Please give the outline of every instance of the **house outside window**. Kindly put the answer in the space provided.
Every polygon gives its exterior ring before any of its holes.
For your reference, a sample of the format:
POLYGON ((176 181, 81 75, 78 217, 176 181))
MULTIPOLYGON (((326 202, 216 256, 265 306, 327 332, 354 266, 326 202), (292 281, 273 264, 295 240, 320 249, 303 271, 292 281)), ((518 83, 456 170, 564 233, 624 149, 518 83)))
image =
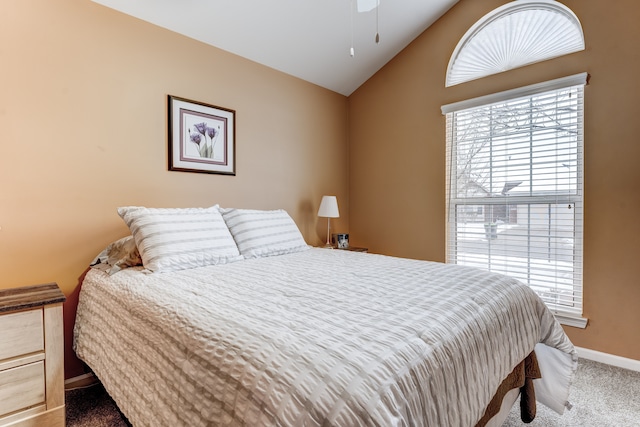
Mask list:
POLYGON ((510 275, 529 285, 542 299, 563 323, 583 327, 587 323, 582 317, 583 165, 583 95, 587 74, 578 75, 444 106, 447 122, 447 261, 510 275))

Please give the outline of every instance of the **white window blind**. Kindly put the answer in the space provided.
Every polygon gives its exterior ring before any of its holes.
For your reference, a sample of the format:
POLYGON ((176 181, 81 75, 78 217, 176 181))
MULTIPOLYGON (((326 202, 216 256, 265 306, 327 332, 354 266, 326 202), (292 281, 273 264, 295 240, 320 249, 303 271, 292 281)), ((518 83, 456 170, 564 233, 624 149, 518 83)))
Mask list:
POLYGON ((448 262, 478 267, 512 276, 529 285, 556 314, 573 318, 582 318, 583 154, 583 89, 587 74, 567 78, 443 107, 447 121, 447 208, 448 212, 447 253, 448 262))
POLYGON ((460 40, 451 57, 447 70, 445 86, 450 86, 564 55, 585 49, 584 35, 579 19, 568 7, 559 2, 550 0, 519 0, 510 2, 490 12, 475 23, 460 40))

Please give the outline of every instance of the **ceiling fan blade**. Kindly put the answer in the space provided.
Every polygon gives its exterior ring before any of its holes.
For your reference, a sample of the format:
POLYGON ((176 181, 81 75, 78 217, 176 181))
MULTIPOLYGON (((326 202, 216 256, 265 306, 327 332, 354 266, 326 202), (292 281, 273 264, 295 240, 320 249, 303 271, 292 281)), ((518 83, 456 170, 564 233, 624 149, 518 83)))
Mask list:
POLYGON ((372 10, 378 6, 379 4, 379 0, 357 0, 357 11, 360 12, 367 12, 372 10))

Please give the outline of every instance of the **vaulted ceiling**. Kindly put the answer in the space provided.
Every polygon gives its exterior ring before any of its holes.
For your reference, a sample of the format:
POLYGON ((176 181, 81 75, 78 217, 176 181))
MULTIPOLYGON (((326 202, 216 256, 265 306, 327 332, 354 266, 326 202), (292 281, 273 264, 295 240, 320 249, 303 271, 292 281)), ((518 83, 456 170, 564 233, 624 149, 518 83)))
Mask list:
POLYGON ((95 2, 230 52, 344 95, 349 95, 455 4, 459 0, 380 0, 379 6, 370 10, 358 12, 358 1, 361 9, 368 9, 375 0, 173 0, 93 0, 95 2), (374 40, 379 33, 379 44, 374 40), (354 56, 349 55, 353 46, 354 56))

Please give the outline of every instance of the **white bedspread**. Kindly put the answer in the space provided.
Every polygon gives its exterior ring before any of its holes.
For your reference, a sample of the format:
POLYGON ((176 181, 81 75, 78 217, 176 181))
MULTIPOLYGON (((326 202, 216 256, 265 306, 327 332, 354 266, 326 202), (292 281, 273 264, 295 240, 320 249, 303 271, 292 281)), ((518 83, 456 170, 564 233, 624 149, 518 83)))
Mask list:
MULTIPOLYGON (((563 354, 567 361, 561 374, 570 380, 577 360, 572 344, 540 299, 527 287, 507 277, 465 267, 336 250, 312 249, 298 253, 162 274, 142 274, 139 268, 126 269, 112 276, 93 269, 87 274, 80 294, 75 331, 75 348, 78 356, 90 366, 134 426, 415 426, 475 426, 502 379, 541 342, 563 354)), ((566 400, 569 390, 560 390, 560 400, 566 400)))

